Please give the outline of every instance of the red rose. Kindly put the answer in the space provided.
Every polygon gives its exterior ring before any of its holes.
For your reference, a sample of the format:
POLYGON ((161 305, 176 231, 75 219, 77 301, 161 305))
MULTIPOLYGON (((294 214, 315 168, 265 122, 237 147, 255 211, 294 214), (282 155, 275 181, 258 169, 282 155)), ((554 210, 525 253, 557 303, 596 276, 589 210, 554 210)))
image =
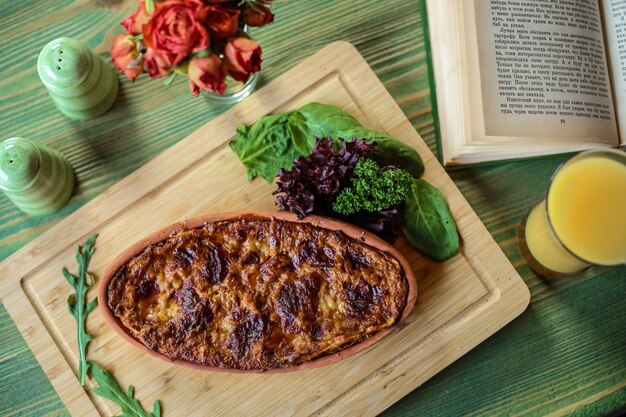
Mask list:
POLYGON ((143 56, 140 52, 135 37, 128 34, 119 34, 113 40, 111 54, 114 66, 118 69, 124 72, 127 77, 133 80, 139 76, 143 70, 143 56))
POLYGON ((190 83, 190 88, 193 95, 196 96, 204 89, 211 90, 223 95, 225 88, 225 77, 226 73, 223 61, 217 55, 213 54, 203 58, 197 58, 190 61, 188 68, 188 75, 190 83))
POLYGON ((149 21, 143 25, 143 33, 146 46, 159 53, 172 66, 177 64, 190 54, 209 48, 209 34, 202 23, 206 16, 206 9, 200 0, 169 0, 162 2, 155 3, 153 15, 149 21))
POLYGON ((169 62, 164 55, 159 52, 152 49, 148 49, 145 54, 145 60, 144 62, 146 70, 151 78, 165 77, 169 75, 171 71, 172 66, 169 62))
POLYGON ((254 8, 252 7, 248 7, 244 8, 243 13, 244 22, 249 26, 254 27, 261 27, 274 21, 274 15, 269 8, 261 4, 257 4, 254 8))
POLYGON ((259 71, 261 67, 261 57, 262 51, 260 45, 250 39, 243 37, 238 37, 228 42, 225 47, 225 56, 227 63, 228 73, 235 79, 242 82, 246 82, 251 74, 259 71))
POLYGON ((210 31, 211 37, 217 39, 227 39, 236 35, 238 27, 238 19, 240 11, 236 9, 229 9, 218 6, 207 6, 207 13, 206 22, 210 31))
POLYGON ((138 35, 142 33, 142 26, 150 20, 150 15, 147 11, 145 7, 145 2, 142 0, 140 0, 140 3, 134 13, 126 17, 121 23, 127 32, 133 35, 138 35))

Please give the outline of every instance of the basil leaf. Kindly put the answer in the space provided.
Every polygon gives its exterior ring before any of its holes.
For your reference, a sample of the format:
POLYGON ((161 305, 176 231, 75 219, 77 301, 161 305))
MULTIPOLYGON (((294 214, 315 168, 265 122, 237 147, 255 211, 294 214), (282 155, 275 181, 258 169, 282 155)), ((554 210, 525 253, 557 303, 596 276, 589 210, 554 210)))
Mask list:
POLYGON ((444 261, 455 255, 459 249, 459 239, 456 225, 444 196, 438 189, 422 179, 415 179, 411 186, 411 191, 406 201, 404 223, 402 228, 408 239, 414 247, 433 259, 437 261, 444 261))
POLYGON ((302 154, 293 146, 287 123, 291 112, 277 115, 264 116, 251 126, 241 125, 237 127, 236 136, 229 144, 231 148, 237 155, 247 169, 248 181, 257 176, 261 176, 268 182, 272 182, 280 168, 290 169, 295 158, 302 154))

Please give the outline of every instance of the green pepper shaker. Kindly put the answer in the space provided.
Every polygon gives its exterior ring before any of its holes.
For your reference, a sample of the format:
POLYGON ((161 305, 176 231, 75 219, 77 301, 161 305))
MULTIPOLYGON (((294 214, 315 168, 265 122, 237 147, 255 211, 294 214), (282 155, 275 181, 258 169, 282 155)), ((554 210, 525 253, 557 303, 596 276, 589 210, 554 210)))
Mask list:
POLYGON ((39 55, 37 65, 38 73, 42 82, 47 89, 53 101, 60 111, 67 116, 74 119, 85 119, 97 117, 107 111, 114 102, 118 92, 118 79, 114 68, 80 42, 71 38, 64 37, 52 41, 43 48, 39 55))
POLYGON ((57 151, 42 145, 38 145, 29 140, 22 138, 11 138, 0 143, 0 188, 17 207, 24 212, 33 215, 43 215, 53 213, 63 207, 71 196, 74 185, 74 173, 68 161, 57 151))

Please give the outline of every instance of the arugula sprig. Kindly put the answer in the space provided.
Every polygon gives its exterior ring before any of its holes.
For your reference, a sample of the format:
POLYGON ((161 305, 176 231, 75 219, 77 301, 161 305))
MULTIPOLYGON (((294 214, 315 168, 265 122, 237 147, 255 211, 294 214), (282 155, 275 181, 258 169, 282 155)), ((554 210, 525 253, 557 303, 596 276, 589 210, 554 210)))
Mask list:
POLYGON ((78 247, 76 254, 78 265, 78 276, 73 275, 64 267, 62 272, 67 281, 75 290, 75 294, 70 295, 67 302, 69 311, 75 319, 77 326, 77 339, 79 350, 79 361, 78 380, 84 386, 88 372, 99 386, 92 391, 97 395, 109 399, 119 405, 123 411, 121 417, 161 417, 160 401, 155 400, 152 413, 148 413, 134 397, 134 387, 130 385, 126 391, 122 390, 112 374, 99 366, 96 362, 86 360, 87 345, 94 337, 85 330, 86 317, 98 306, 97 297, 87 302, 87 292, 94 284, 93 276, 87 271, 92 256, 95 251, 94 246, 98 234, 93 234, 83 245, 78 247))
POLYGON ((78 263, 78 276, 73 275, 64 267, 62 272, 67 281, 75 289, 75 294, 70 295, 67 301, 68 310, 73 316, 76 322, 77 339, 79 350, 78 378, 81 385, 85 385, 88 366, 86 359, 86 353, 87 347, 93 336, 87 333, 85 329, 85 322, 88 314, 92 312, 97 306, 97 297, 88 303, 86 293, 94 284, 93 276, 90 275, 87 270, 91 257, 95 251, 94 246, 97 236, 95 233, 87 240, 83 246, 79 246, 76 254, 76 258, 78 263))
POLYGON ((93 389, 93 392, 102 397, 109 399, 119 405, 122 411, 121 417, 161 417, 160 403, 157 399, 154 403, 152 413, 149 413, 143 408, 138 400, 134 398, 134 388, 131 384, 125 392, 123 391, 113 376, 110 372, 100 367, 96 362, 88 361, 91 375, 98 384, 98 388, 93 389))

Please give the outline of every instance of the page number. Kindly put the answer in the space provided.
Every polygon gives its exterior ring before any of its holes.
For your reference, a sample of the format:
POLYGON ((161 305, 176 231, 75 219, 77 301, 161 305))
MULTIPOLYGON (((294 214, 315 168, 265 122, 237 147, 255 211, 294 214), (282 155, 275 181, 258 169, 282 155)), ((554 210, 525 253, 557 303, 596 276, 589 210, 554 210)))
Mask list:
POLYGON ((560 123, 563 124, 567 123, 566 122, 565 119, 560 119, 560 123))

